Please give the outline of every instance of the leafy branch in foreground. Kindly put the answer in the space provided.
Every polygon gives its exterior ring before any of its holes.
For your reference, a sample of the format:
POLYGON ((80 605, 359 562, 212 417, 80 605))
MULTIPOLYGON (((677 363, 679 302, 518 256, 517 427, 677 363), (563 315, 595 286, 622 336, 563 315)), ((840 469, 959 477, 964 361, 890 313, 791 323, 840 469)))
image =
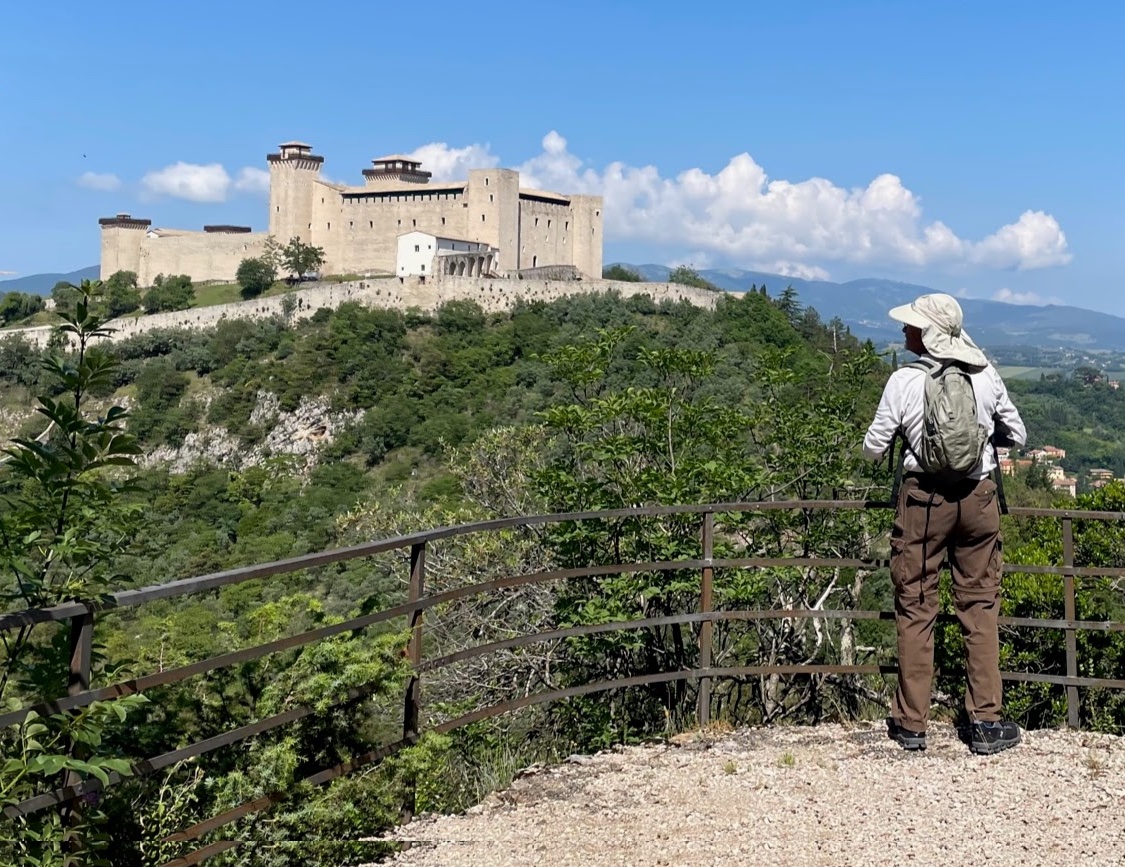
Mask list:
MULTIPOLYGON (((128 471, 140 449, 125 429, 126 410, 113 405, 100 417, 90 418, 90 397, 111 384, 116 361, 93 344, 111 332, 90 309, 99 284, 83 281, 73 313, 65 313, 58 331, 71 353, 50 355, 42 363, 53 385, 49 394, 40 395, 38 412, 48 423, 40 437, 13 440, 0 471, 0 601, 5 609, 45 608, 69 601, 97 602, 120 580, 114 562, 129 549, 139 529, 138 507, 125 504, 121 495, 135 485, 128 471)), ((110 773, 130 775, 130 764, 122 757, 98 754, 110 727, 123 723, 130 712, 146 700, 135 696, 44 717, 30 710, 21 722, 0 732, 0 806, 7 807, 61 786, 94 779, 106 786, 110 773)), ((56 629, 53 639, 41 634, 47 627, 31 623, 0 632, 0 709, 11 710, 56 698, 68 688, 68 636, 56 629)), ((5 823, 0 836, 0 863, 47 865, 94 862, 89 853, 98 847, 96 796, 84 801, 84 813, 71 808, 44 811, 5 823)))

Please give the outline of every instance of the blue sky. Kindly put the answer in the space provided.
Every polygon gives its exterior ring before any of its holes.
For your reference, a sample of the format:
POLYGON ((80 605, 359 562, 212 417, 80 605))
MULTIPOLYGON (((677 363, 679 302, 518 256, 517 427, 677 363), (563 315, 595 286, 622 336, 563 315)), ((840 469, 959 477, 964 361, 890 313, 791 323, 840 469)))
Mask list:
POLYGON ((762 269, 842 280, 866 275, 903 279, 978 297, 1060 301, 1125 314, 1118 283, 1125 261, 1121 143, 1124 9, 1120 4, 832 2, 642 2, 494 3, 196 2, 189 4, 16 4, 4 11, 0 42, 0 272, 68 271, 98 261, 98 217, 126 211, 167 227, 200 228, 204 222, 245 223, 264 230, 267 218, 261 173, 277 143, 295 138, 313 143, 331 179, 358 185, 370 158, 391 152, 419 152, 440 178, 492 163, 521 169, 530 182, 565 192, 599 191, 606 196, 606 259, 762 269))

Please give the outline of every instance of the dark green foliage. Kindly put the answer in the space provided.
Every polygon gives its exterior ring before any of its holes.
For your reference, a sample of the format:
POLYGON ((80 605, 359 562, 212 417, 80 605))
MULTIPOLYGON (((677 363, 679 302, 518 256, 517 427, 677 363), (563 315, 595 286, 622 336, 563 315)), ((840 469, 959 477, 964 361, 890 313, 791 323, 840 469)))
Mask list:
POLYGON ((143 304, 146 313, 152 314, 160 312, 184 310, 192 307, 195 301, 195 291, 190 277, 186 275, 170 276, 166 277, 161 274, 156 277, 153 284, 144 295, 143 304))
POLYGON ((44 308, 44 302, 42 297, 36 294, 29 294, 13 291, 0 296, 0 326, 16 323, 38 312, 44 308))
POLYGON ((700 276, 697 271, 689 266, 681 265, 671 271, 668 280, 669 282, 698 288, 711 289, 716 291, 720 291, 718 287, 700 276))
POLYGON ((635 271, 622 265, 615 264, 604 268, 602 274, 603 279, 630 282, 642 282, 642 277, 635 271))
POLYGON ((1046 377, 1037 381, 1014 379, 1008 381, 1009 390, 1020 409, 1029 431, 1029 447, 1053 445, 1067 450, 1067 457, 1062 463, 1070 474, 1081 474, 1092 468, 1112 469, 1117 477, 1125 476, 1125 390, 1114 389, 1103 379, 1087 384, 1081 371, 1072 377, 1046 377))
MULTIPOLYGON (((126 500, 136 483, 131 474, 138 448, 124 428, 128 412, 112 405, 101 418, 90 416, 89 394, 112 380, 113 361, 107 354, 91 351, 90 342, 107 334, 100 319, 90 312, 101 286, 83 282, 73 312, 59 329, 76 342, 74 353, 43 358, 44 371, 57 385, 57 394, 39 394, 39 414, 50 423, 43 439, 14 439, 0 473, 0 609, 47 608, 70 600, 92 600, 125 582, 119 566, 141 528, 138 508, 126 500)), ((96 779, 107 785, 110 771, 128 777, 132 768, 122 752, 105 743, 130 714, 147 700, 141 695, 108 702, 98 702, 71 713, 39 714, 31 711, 19 722, 0 731, 0 806, 7 807, 56 789, 70 773, 81 781, 96 779)), ((18 819, 0 818, 0 863, 44 866, 71 863, 107 863, 98 858, 107 847, 105 816, 95 801, 68 815, 49 810, 18 819)), ((67 632, 31 622, 0 634, 0 708, 15 709, 55 699, 67 693, 67 632)), ((121 663, 108 657, 95 647, 92 676, 111 676, 121 663)))
POLYGON ((320 247, 306 244, 297 237, 293 237, 285 247, 280 250, 280 258, 285 268, 291 275, 291 282, 301 282, 306 275, 319 269, 324 261, 324 250, 320 247))
POLYGON ((60 281, 52 289, 51 296, 55 304, 55 312, 61 315, 72 315, 75 311, 77 302, 82 297, 79 289, 68 282, 60 281))
POLYGON ((101 286, 98 308, 102 315, 108 318, 112 318, 124 315, 137 309, 141 302, 141 296, 137 280, 137 273, 129 271, 119 271, 113 274, 101 286))
POLYGON ((269 289, 278 277, 273 266, 261 259, 255 258, 249 258, 241 261, 236 273, 236 281, 240 287, 242 296, 247 299, 257 297, 269 289))

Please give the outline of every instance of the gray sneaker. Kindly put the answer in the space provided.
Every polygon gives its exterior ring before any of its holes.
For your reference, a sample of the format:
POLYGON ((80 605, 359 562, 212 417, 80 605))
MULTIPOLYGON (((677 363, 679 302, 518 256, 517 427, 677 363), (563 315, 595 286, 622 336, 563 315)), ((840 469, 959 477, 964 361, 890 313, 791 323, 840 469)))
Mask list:
POLYGON ((901 745, 906 750, 911 751, 926 750, 926 732, 914 732, 901 727, 893 718, 887 718, 888 737, 901 745))
POLYGON ((991 755, 1013 747, 1021 742, 1021 733, 1019 728, 1015 723, 1007 721, 984 722, 978 721, 971 723, 969 730, 969 746, 972 753, 980 755, 991 755))

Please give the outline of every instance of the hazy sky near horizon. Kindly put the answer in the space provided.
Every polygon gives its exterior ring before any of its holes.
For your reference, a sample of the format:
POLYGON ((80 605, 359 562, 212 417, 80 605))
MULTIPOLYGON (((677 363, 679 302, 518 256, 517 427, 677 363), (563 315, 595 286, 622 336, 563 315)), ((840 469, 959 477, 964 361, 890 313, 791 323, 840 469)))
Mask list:
POLYGON ((282 140, 307 140, 325 157, 324 175, 357 186, 372 157, 416 152, 438 179, 462 177, 470 167, 500 165, 521 169, 525 186, 605 195, 606 261, 746 268, 843 281, 862 276, 898 278, 973 297, 1075 304, 1125 315, 1118 283, 1125 262, 1122 157, 1125 7, 1119 4, 830 2, 749 3, 577 0, 559 5, 499 2, 411 4, 199 1, 189 4, 18 4, 4 10, 0 42, 0 277, 75 269, 98 262, 98 217, 125 211, 168 227, 200 229, 205 222, 268 226, 266 156, 282 140))

